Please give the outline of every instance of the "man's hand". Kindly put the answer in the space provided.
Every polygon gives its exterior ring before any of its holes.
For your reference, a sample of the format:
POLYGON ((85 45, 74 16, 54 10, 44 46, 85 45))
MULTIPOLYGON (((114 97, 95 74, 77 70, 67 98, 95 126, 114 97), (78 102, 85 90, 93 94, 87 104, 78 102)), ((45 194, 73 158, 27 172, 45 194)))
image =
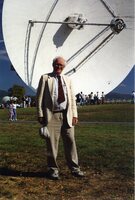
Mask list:
POLYGON ((73 117, 72 121, 72 125, 76 125, 78 122, 78 118, 74 117, 73 117))
POLYGON ((45 125, 45 118, 43 117, 38 117, 38 122, 43 125, 44 123, 45 125))

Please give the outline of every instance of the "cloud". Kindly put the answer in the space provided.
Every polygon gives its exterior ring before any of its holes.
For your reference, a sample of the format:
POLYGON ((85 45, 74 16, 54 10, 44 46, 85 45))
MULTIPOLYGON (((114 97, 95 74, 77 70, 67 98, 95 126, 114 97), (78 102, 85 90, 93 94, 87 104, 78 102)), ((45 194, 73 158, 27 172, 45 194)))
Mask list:
POLYGON ((1 62, 3 60, 9 61, 9 58, 5 49, 1 50, 0 51, 0 58, 1 62))
POLYGON ((4 40, 0 40, 0 43, 4 43, 4 40))
POLYGON ((3 61, 9 61, 9 59, 7 55, 3 55, 1 56, 0 54, 0 60, 3 61))
POLYGON ((5 49, 1 50, 3 49, 0 50, 0 55, 4 55, 7 54, 6 50, 5 49))

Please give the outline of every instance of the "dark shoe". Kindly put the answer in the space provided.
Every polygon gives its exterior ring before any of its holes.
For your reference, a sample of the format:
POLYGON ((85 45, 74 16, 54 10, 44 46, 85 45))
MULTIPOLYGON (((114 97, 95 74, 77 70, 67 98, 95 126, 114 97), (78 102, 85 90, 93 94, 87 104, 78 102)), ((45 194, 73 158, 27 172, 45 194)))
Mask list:
POLYGON ((51 179, 52 180, 59 180, 60 179, 59 174, 57 171, 49 170, 47 173, 47 178, 51 179))
POLYGON ((82 178, 85 177, 84 172, 82 171, 73 171, 71 172, 73 176, 82 178))

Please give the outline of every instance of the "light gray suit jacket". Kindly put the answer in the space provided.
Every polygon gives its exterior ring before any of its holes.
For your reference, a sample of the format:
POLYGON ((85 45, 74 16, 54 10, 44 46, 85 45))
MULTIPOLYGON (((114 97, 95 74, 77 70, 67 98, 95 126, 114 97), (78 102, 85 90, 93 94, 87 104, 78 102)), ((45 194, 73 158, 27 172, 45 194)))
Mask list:
MULTIPOLYGON (((53 113, 53 98, 54 86, 53 82, 54 78, 54 74, 52 73, 48 73, 50 74, 45 74, 41 76, 38 87, 37 92, 37 109, 38 117, 44 117, 47 125, 49 121, 50 121, 53 113)), ((77 108, 75 98, 71 81, 67 76, 63 75, 62 76, 67 88, 67 121, 69 126, 72 127, 72 121, 73 117, 78 117, 77 108)))

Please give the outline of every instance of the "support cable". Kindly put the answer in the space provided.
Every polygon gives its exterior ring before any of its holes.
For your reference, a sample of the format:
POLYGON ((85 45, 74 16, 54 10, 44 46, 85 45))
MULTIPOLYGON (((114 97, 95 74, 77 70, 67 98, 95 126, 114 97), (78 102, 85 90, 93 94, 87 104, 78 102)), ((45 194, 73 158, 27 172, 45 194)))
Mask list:
POLYGON ((94 55, 102 48, 104 48, 102 47, 106 45, 104 44, 106 44, 114 37, 115 33, 111 32, 101 43, 98 43, 100 44, 96 46, 87 56, 76 65, 77 66, 67 72, 66 71, 65 75, 72 75, 74 73, 84 65, 90 58, 94 55))
POLYGON ((111 28, 109 27, 107 27, 104 29, 93 38, 88 42, 81 48, 75 53, 67 60, 67 64, 68 64, 74 59, 88 47, 95 41, 100 37, 107 31, 111 28))
MULTIPOLYGON (((43 34, 47 24, 46 22, 43 26, 38 39, 35 50, 32 63, 31 71, 30 82, 30 86, 32 83, 32 82, 34 70, 36 59, 39 47, 43 34)), ((55 0, 55 1, 52 6, 47 16, 45 21, 48 21, 52 13, 55 8, 57 3, 58 3, 58 0, 55 0)))
POLYGON ((32 23, 28 22, 26 34, 25 44, 24 59, 24 66, 25 76, 25 80, 28 84, 28 86, 30 82, 29 81, 29 58, 28 60, 29 56, 29 51, 30 37, 31 33, 32 23))
POLYGON ((116 16, 114 12, 110 6, 109 6, 105 0, 100 0, 105 7, 112 16, 114 19, 116 16))
MULTIPOLYGON (((82 25, 82 23, 76 22, 66 22, 62 21, 64 22, 56 21, 42 21, 32 20, 34 21, 31 20, 34 24, 39 23, 40 24, 41 23, 45 24, 43 23, 48 24, 68 24, 66 25, 71 24, 82 25)), ((86 25, 100 26, 108 26, 111 24, 101 23, 83 23, 83 27, 84 25, 88 26, 86 25)))

